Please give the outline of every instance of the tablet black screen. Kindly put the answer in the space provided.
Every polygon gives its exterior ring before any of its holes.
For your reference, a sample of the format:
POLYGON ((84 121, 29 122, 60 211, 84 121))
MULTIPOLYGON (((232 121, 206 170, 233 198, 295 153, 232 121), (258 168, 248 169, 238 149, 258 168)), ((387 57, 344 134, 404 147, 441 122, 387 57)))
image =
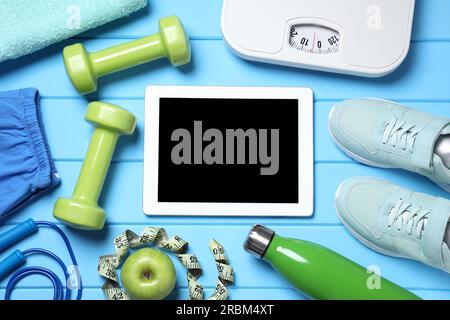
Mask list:
POLYGON ((298 100, 268 99, 221 99, 160 98, 158 202, 202 202, 247 203, 298 203, 298 166, 298 100))

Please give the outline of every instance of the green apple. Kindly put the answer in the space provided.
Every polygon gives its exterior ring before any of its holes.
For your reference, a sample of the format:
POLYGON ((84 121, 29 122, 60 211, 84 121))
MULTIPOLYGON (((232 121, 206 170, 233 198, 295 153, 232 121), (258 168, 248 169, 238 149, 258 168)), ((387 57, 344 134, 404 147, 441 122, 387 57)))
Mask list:
POLYGON ((170 258, 161 251, 149 248, 145 248, 139 250, 127 258, 121 270, 121 279, 124 288, 131 298, 139 300, 161 300, 167 297, 173 291, 176 281, 176 272, 173 264, 170 258))

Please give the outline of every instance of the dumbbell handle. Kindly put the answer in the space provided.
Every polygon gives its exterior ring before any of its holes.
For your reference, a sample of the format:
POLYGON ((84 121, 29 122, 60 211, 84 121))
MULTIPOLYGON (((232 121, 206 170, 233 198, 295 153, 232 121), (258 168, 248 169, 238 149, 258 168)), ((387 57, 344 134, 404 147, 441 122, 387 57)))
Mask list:
POLYGON ((90 56, 91 64, 97 74, 98 77, 145 63, 161 58, 166 56, 166 51, 160 34, 156 34, 144 38, 119 45, 100 51, 91 53, 90 56))
POLYGON ((97 203, 99 197, 102 189, 117 142, 119 137, 119 133, 99 127, 94 130, 88 150, 72 198, 93 203, 97 203))
POLYGON ((2 252, 9 247, 15 244, 21 240, 35 233, 38 229, 34 220, 29 219, 0 235, 0 252, 2 252))

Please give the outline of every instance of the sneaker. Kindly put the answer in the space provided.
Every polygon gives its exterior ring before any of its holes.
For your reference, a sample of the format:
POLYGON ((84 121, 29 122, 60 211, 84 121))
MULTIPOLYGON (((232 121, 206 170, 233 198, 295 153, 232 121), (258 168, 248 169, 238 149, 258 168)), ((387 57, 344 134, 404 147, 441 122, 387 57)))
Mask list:
POLYGON ((450 193, 450 170, 444 164, 440 156, 434 153, 434 147, 438 138, 442 135, 450 133, 450 119, 435 116, 417 111, 413 109, 387 101, 370 99, 354 99, 344 101, 335 105, 329 115, 329 131, 336 144, 348 155, 357 161, 367 165, 384 168, 399 168, 418 173, 427 177, 435 182, 450 193))
POLYGON ((416 260, 450 273, 450 251, 448 246, 444 241, 444 236, 450 216, 450 201, 445 199, 411 191, 382 180, 363 177, 359 178, 352 178, 343 182, 337 190, 335 202, 337 213, 344 225, 357 239, 370 248, 380 253, 392 256, 416 260))

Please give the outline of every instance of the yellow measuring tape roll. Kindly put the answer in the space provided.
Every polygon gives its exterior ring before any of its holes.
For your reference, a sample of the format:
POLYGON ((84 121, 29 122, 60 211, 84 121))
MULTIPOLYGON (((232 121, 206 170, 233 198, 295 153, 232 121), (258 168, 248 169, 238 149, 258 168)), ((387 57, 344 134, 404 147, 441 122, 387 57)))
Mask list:
MULTIPOLYGON (((169 239, 164 228, 147 227, 138 235, 130 230, 126 230, 114 239, 115 254, 111 255, 104 255, 99 258, 98 269, 99 274, 106 279, 102 289, 108 300, 130 300, 130 298, 120 286, 116 270, 127 255, 130 248, 138 248, 148 244, 153 244, 157 247, 171 251, 178 259, 187 270, 187 278, 189 293, 189 300, 203 300, 204 296, 204 290, 202 285, 198 281, 199 276, 203 273, 196 255, 186 253, 188 248, 188 242, 177 236, 175 236, 169 239)), ((214 257, 219 275, 215 289, 213 293, 207 300, 225 300, 228 296, 227 286, 232 284, 234 281, 233 269, 229 264, 224 248, 220 243, 213 239, 208 245, 214 257)))

